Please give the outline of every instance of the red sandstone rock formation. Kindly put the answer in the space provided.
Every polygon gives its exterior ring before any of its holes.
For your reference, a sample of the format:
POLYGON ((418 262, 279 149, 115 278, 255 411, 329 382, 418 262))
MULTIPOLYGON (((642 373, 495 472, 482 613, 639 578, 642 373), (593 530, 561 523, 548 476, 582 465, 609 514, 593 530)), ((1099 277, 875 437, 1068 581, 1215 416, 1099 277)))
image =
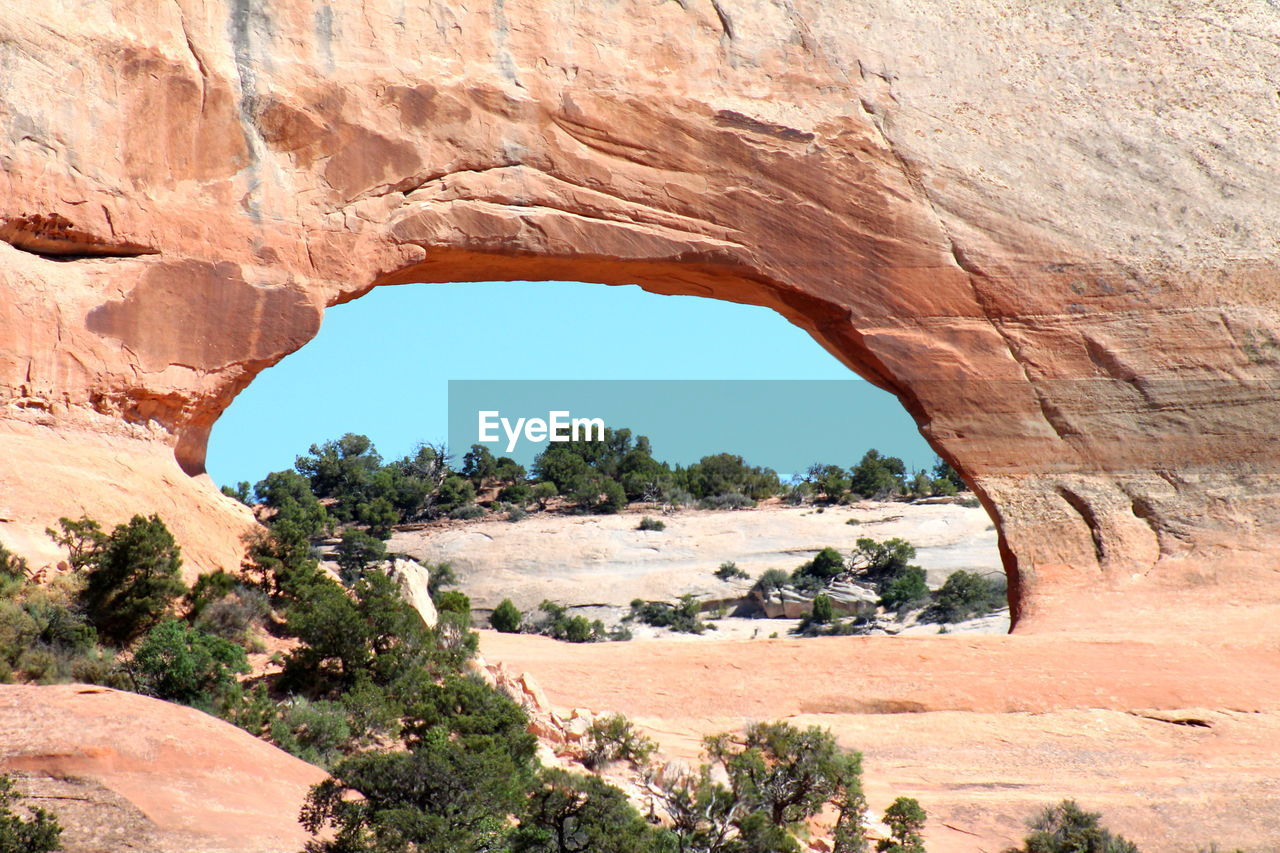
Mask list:
POLYGON ((82 685, 39 686, 0 686, 0 772, 18 774, 20 791, 35 797, 28 802, 54 810, 65 830, 63 840, 68 851, 145 850, 161 853, 229 853, 235 851, 294 853, 308 837, 296 819, 309 787, 326 778, 326 774, 237 728, 200 711, 128 693, 82 685))
POLYGON ((219 496, 201 470, 210 425, 256 374, 314 337, 324 309, 384 284, 493 279, 576 279, 767 305, 801 326, 858 373, 899 396, 936 449, 970 479, 999 525, 1022 627, 1069 622, 1085 589, 1107 591, 1087 614, 1195 586, 1211 601, 1262 577, 1275 597, 1277 313, 1277 68, 1280 21, 1266 1, 1064 6, 840 0, 520 1, 468 7, 432 0, 311 3, 298 0, 152 0, 113 4, 7 4, 0 12, 0 454, 0 539, 36 556, 52 556, 40 532, 59 515, 160 511, 175 528, 193 567, 233 564, 248 513, 219 496))

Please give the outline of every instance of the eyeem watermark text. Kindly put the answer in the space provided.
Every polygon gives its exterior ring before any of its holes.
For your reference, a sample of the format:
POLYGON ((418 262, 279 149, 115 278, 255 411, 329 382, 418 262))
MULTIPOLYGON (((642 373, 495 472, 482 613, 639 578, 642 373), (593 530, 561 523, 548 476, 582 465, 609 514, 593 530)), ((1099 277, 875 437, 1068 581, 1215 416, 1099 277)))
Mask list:
POLYGON ((497 431, 500 427, 507 439, 506 452, 511 454, 522 437, 531 443, 580 441, 604 441, 605 425, 602 418, 572 418, 570 411, 550 411, 547 418, 517 418, 514 423, 496 410, 483 410, 478 412, 478 437, 481 444, 501 441, 497 431))

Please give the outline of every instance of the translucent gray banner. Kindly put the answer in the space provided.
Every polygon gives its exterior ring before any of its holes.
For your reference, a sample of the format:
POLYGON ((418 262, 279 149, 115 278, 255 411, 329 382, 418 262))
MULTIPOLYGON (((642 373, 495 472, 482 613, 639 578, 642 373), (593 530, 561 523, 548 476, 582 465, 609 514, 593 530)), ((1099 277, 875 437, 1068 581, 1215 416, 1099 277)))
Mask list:
POLYGON ((935 457, 908 414, 892 396, 859 379, 833 380, 450 380, 448 394, 448 443, 452 453, 460 454, 473 444, 484 444, 496 456, 509 456, 527 466, 555 435, 559 441, 573 437, 576 426, 579 437, 595 436, 600 425, 615 429, 626 428, 650 439, 654 457, 672 464, 688 465, 707 455, 726 452, 743 456, 750 464, 770 467, 783 476, 802 473, 814 462, 853 465, 869 447, 903 459, 911 469, 930 466, 935 457))

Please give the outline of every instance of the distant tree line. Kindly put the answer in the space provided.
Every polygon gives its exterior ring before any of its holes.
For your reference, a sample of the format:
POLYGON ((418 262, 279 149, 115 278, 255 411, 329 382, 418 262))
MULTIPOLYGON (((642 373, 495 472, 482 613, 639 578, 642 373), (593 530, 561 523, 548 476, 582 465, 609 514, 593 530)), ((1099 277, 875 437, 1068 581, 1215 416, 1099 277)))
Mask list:
POLYGON ((860 499, 889 499, 897 497, 910 497, 949 496, 967 488, 957 472, 945 460, 937 459, 931 473, 921 469, 910 476, 901 458, 881 455, 879 451, 872 449, 867 451, 858 463, 848 469, 829 464, 816 464, 810 467, 805 478, 805 484, 815 498, 827 503, 835 503, 860 499))
POLYGON ((952 495, 965 486, 952 467, 939 459, 931 472, 919 471, 910 476, 902 460, 870 450, 851 469, 829 464, 814 465, 796 482, 784 484, 773 469, 748 464, 741 456, 725 453, 706 456, 687 467, 655 460, 649 439, 625 429, 606 429, 602 441, 552 442, 536 457, 531 472, 507 456, 495 456, 484 444, 472 445, 456 468, 444 446, 423 444, 411 455, 385 463, 368 437, 349 433, 336 440, 314 445, 290 469, 273 472, 253 486, 246 482, 222 489, 226 494, 303 528, 312 539, 340 528, 359 527, 376 539, 388 539, 394 525, 445 518, 466 519, 499 512, 516 522, 531 511, 546 510, 551 503, 580 512, 616 513, 633 503, 661 504, 668 507, 696 506, 711 509, 740 509, 777 496, 795 504, 810 500, 831 503, 869 498, 881 499, 952 495))

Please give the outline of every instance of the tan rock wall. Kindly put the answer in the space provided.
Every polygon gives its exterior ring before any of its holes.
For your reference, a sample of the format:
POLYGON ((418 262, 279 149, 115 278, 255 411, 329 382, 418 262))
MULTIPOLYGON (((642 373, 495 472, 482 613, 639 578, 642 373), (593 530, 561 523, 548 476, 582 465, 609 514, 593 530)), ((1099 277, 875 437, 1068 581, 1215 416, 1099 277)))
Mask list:
POLYGON ((1069 622, 1078 586, 1116 589, 1115 604, 1195 584, 1212 600, 1262 578, 1250 595, 1276 599, 1276 404, 1277 84, 1280 20, 1268 3, 1145 1, 1110 7, 975 0, 684 0, 680 2, 519 0, 469 8, 431 0, 340 2, 202 0, 67 2, 0 9, 0 435, 0 537, 40 552, 40 531, 60 514, 165 511, 194 566, 226 565, 248 520, 200 475, 210 425, 253 376, 314 337, 324 308, 383 284, 494 279, 574 279, 767 305, 805 329, 853 369, 899 396, 935 447, 973 482, 1001 528, 1023 627, 1069 622))

